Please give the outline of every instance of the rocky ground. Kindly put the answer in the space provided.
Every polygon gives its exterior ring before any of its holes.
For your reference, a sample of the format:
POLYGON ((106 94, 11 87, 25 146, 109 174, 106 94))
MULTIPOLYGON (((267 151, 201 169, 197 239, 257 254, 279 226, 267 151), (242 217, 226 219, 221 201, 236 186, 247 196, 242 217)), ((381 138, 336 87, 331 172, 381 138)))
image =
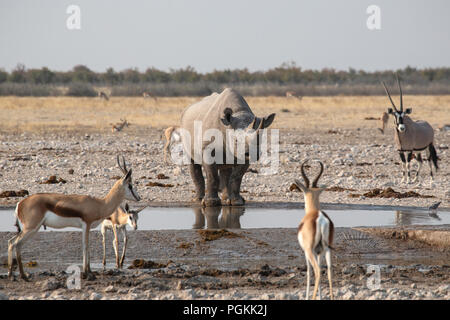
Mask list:
MULTIPOLYGON (((303 297, 305 290, 305 264, 297 243, 294 229, 274 229, 234 230, 238 236, 205 242, 195 230, 171 231, 139 231, 131 233, 128 264, 134 259, 150 260, 164 265, 154 269, 128 269, 116 272, 110 265, 106 273, 97 268, 96 280, 82 280, 82 290, 68 290, 65 285, 67 265, 81 262, 81 247, 80 234, 75 232, 40 232, 24 249, 24 261, 32 262, 27 269, 33 275, 30 283, 8 281, 5 276, 6 269, 0 266, 0 298, 21 299, 237 299, 297 299, 303 297)), ((120 174, 115 157, 122 154, 133 168, 134 181, 144 205, 161 206, 188 205, 194 191, 187 167, 163 164, 161 129, 136 127, 119 133, 0 133, 0 194, 0 206, 11 209, 27 193, 50 192, 105 195, 120 174), (21 196, 4 192, 23 190, 21 196)), ((441 200, 441 210, 450 210, 450 168, 447 161, 450 143, 450 132, 436 130, 436 146, 440 161, 440 169, 434 182, 430 184, 428 166, 424 164, 418 184, 400 184, 401 175, 398 155, 389 135, 381 135, 378 130, 318 129, 311 132, 299 130, 280 130, 280 166, 276 174, 267 174, 263 166, 256 164, 244 178, 242 194, 252 206, 303 205, 301 193, 289 190, 293 180, 300 177, 299 164, 306 158, 322 160, 326 167, 320 183, 331 188, 320 197, 325 205, 335 204, 378 206, 426 207, 441 200), (394 197, 373 197, 368 192, 376 188, 395 190, 384 194, 394 197)), ((449 299, 449 248, 430 245, 425 242, 373 234, 342 228, 337 234, 338 243, 332 257, 336 263, 334 271, 334 294, 337 299, 449 299), (381 288, 372 291, 367 285, 371 278, 366 269, 371 263, 381 267, 381 288)), ((91 245, 93 263, 98 263, 101 258, 99 233, 94 230, 91 245)), ((0 235, 0 256, 6 254, 7 240, 13 234, 3 231, 0 235)), ((324 272, 322 287, 326 299, 328 291, 324 272)), ((108 261, 114 259, 110 251, 108 261)))
MULTIPOLYGON (((304 299, 306 287, 306 268, 304 258, 295 239, 296 228, 290 229, 256 229, 225 231, 216 230, 136 231, 131 233, 125 269, 121 270, 114 269, 112 248, 108 248, 106 272, 101 270, 101 238, 98 231, 93 231, 91 237, 91 256, 96 278, 88 280, 81 279, 81 290, 67 289, 68 267, 81 262, 81 234, 77 232, 40 232, 24 247, 23 256, 31 282, 7 280, 6 266, 0 267, 0 296, 11 299, 304 299)), ((337 227, 333 254, 333 290, 335 299, 449 299, 450 253, 448 246, 430 245, 425 242, 395 237, 393 232, 383 237, 365 231, 337 227)), ((325 267, 322 268, 322 298, 329 299, 325 267)), ((13 233, 1 232, 0 237, 0 250, 5 253, 7 240, 13 233)), ((450 230, 449 226, 438 229, 450 230)))
MULTIPOLYGON (((391 135, 381 135, 378 130, 336 130, 307 132, 288 130, 280 132, 279 165, 272 175, 268 165, 257 164, 252 167, 253 171, 244 176, 242 194, 249 202, 262 205, 279 202, 303 202, 302 195, 289 189, 295 178, 300 178, 300 163, 307 158, 324 161, 326 168, 320 183, 329 187, 331 191, 321 194, 322 203, 330 203, 427 207, 434 202, 441 201, 441 208, 450 206, 450 167, 447 162, 450 142, 450 131, 436 131, 436 146, 440 161, 440 169, 433 183, 430 183, 428 164, 423 165, 418 183, 400 183, 401 173, 398 153, 390 141, 391 135), (411 197, 372 198, 363 194, 377 188, 384 189, 391 188, 395 191, 403 193, 412 191, 416 193, 411 197)), ((96 196, 105 195, 120 172, 116 164, 116 154, 124 155, 128 163, 132 166, 135 183, 144 203, 151 205, 181 204, 189 201, 193 195, 193 187, 187 166, 168 165, 163 162, 162 150, 164 142, 161 138, 162 131, 154 129, 136 129, 128 132, 96 134, 60 133, 39 134, 25 133, 14 135, 4 133, 0 135, 0 192, 26 190, 31 194, 39 192, 55 192, 89 194, 96 196), (155 182, 166 186, 152 186, 155 182), (56 180, 47 181, 53 175, 56 180), (159 179, 162 173, 165 179, 159 179)), ((13 207, 19 198, 0 198, 0 205, 13 207)))

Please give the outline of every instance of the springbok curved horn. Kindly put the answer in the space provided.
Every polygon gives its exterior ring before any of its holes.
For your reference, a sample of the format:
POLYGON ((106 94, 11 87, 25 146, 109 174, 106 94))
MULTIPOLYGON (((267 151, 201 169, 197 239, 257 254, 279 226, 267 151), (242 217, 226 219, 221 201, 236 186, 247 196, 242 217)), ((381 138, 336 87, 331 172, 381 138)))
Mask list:
POLYGON ((398 112, 398 110, 395 105, 387 88, 384 82, 381 82, 389 99, 396 112, 398 112))
POLYGON ((304 166, 307 162, 309 160, 306 160, 302 163, 301 168, 301 174, 305 182, 305 186, 308 188, 309 188, 310 182, 306 175, 304 170, 304 166))
POLYGON ((313 189, 314 188, 317 188, 317 183, 322 174, 324 170, 324 167, 322 162, 320 161, 318 161, 320 165, 321 168, 319 173, 315 179, 314 180, 312 184, 313 189))
POLYGON ((400 111, 403 112, 403 105, 402 90, 399 77, 398 78, 398 74, 396 74, 397 81, 399 89, 400 95, 400 111))
POLYGON ((118 154, 117 156, 117 163, 119 167, 124 174, 127 174, 128 171, 127 170, 125 160, 123 156, 122 155, 123 167, 120 163, 120 158, 118 154))

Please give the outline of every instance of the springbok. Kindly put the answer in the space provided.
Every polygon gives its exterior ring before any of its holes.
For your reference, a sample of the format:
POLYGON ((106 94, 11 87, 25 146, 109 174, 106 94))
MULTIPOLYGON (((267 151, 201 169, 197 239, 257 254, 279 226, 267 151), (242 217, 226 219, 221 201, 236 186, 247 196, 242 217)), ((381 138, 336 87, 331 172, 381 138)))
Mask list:
POLYGON ((181 139, 181 137, 179 133, 179 127, 177 126, 171 126, 166 129, 164 133, 166 141, 166 143, 164 147, 164 160, 167 164, 168 163, 167 158, 167 154, 169 151, 172 141, 180 141, 181 139))
POLYGON ((381 132, 383 135, 389 118, 389 116, 387 112, 383 112, 383 113, 380 119, 380 128, 378 128, 381 132))
POLYGON ((149 98, 153 98, 156 102, 157 98, 156 95, 153 94, 149 92, 143 92, 143 95, 144 99, 149 98))
POLYGON ((297 179, 295 179, 295 185, 303 191, 305 206, 305 215, 299 225, 297 234, 299 243, 305 254, 307 269, 307 284, 306 299, 309 299, 310 283, 310 266, 312 265, 315 277, 315 284, 312 298, 315 299, 319 290, 319 299, 321 298, 320 289, 320 263, 321 257, 324 253, 328 269, 328 276, 330 292, 330 299, 333 299, 331 267, 331 252, 334 234, 334 227, 333 223, 326 213, 320 209, 319 195, 326 189, 317 187, 317 183, 323 172, 324 167, 321 161, 319 163, 321 168, 319 173, 313 181, 311 189, 309 186, 310 182, 305 173, 304 167, 308 159, 301 164, 301 174, 305 182, 305 186, 297 179))
POLYGON ((124 207, 120 206, 115 210, 113 214, 104 220, 101 225, 101 229, 103 249, 103 259, 102 261, 104 270, 106 265, 106 245, 105 241, 106 237, 106 233, 108 229, 111 229, 114 235, 113 247, 115 252, 117 268, 122 268, 125 257, 128 238, 126 229, 126 225, 129 225, 133 230, 137 230, 138 213, 146 207, 136 210, 130 210, 128 203, 126 203, 124 207), (119 261, 118 236, 118 231, 121 231, 124 239, 123 250, 121 257, 119 261))
POLYGON ((296 99, 301 100, 302 98, 302 96, 298 95, 296 92, 292 91, 286 91, 285 96, 286 94, 286 98, 298 98, 296 99))
POLYGON ((111 124, 112 126, 112 133, 121 131, 124 127, 127 127, 131 124, 125 119, 119 119, 122 121, 115 124, 111 124))
POLYGON ((46 193, 41 193, 35 194, 21 201, 17 204, 15 212, 17 224, 21 230, 12 238, 8 242, 8 253, 9 279, 13 278, 13 250, 16 249, 16 258, 20 274, 23 279, 27 280, 23 267, 21 259, 21 249, 23 245, 30 237, 36 233, 43 224, 52 228, 60 228, 73 227, 82 229, 83 259, 83 271, 85 276, 91 275, 89 249, 89 230, 99 225, 102 221, 113 213, 125 199, 132 201, 140 201, 140 198, 133 186, 131 177, 132 173, 132 169, 127 170, 124 157, 122 157, 123 166, 120 163, 119 156, 117 156, 117 162, 119 167, 122 171, 124 176, 116 182, 105 197, 101 198, 85 195, 70 195, 46 193))
POLYGON ((421 151, 426 149, 430 169, 431 181, 433 181, 433 171, 432 164, 434 164, 435 170, 438 171, 438 159, 436 151, 433 144, 434 140, 434 130, 428 122, 420 120, 414 121, 406 114, 411 114, 412 110, 410 107, 403 111, 403 102, 402 91, 399 77, 397 75, 397 81, 400 93, 400 110, 397 109, 384 82, 382 84, 393 108, 388 108, 388 114, 394 115, 395 127, 395 140, 402 163, 403 171, 403 175, 401 183, 403 183, 407 174, 407 183, 409 183, 411 178, 410 163, 413 157, 418 161, 418 168, 415 176, 412 182, 415 182, 418 178, 422 163, 421 151), (405 153, 407 153, 407 158, 405 158, 405 153))
POLYGON ((98 92, 98 97, 100 97, 100 98, 105 100, 108 101, 109 99, 108 95, 104 92, 103 91, 99 91, 101 92, 98 92))

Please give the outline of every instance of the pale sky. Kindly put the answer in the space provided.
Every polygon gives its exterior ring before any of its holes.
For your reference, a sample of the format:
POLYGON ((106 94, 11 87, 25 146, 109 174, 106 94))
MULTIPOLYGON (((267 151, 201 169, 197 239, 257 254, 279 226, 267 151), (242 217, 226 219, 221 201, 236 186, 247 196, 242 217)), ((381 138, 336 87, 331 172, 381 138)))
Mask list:
POLYGON ((312 0, 308 1, 280 0, 163 0, 155 1, 133 0, 122 1, 102 0, 0 0, 0 67, 10 71, 19 63, 25 64, 27 68, 39 68, 46 66, 53 70, 65 71, 78 64, 83 64, 96 71, 104 71, 111 66, 117 71, 136 66, 141 72, 151 66, 164 70, 191 66, 201 72, 226 69, 247 68, 252 71, 269 69, 291 60, 304 69, 321 69, 325 67, 346 70, 350 67, 370 71, 403 68, 409 66, 418 67, 450 67, 450 0, 312 0), (369 30, 365 24, 369 16, 365 11, 369 5, 378 5, 381 11, 381 30, 369 30), (78 5, 81 10, 81 30, 69 30, 65 24, 70 15, 65 12, 69 5, 78 5))

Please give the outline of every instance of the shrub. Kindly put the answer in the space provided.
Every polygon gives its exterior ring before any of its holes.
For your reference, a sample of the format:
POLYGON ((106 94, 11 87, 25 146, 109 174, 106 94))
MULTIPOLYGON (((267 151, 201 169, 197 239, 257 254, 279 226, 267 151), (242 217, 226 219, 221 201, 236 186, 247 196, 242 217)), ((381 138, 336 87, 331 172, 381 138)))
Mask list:
POLYGON ((94 97, 98 95, 97 93, 91 85, 83 83, 74 83, 70 85, 66 93, 66 96, 83 97, 94 97))

